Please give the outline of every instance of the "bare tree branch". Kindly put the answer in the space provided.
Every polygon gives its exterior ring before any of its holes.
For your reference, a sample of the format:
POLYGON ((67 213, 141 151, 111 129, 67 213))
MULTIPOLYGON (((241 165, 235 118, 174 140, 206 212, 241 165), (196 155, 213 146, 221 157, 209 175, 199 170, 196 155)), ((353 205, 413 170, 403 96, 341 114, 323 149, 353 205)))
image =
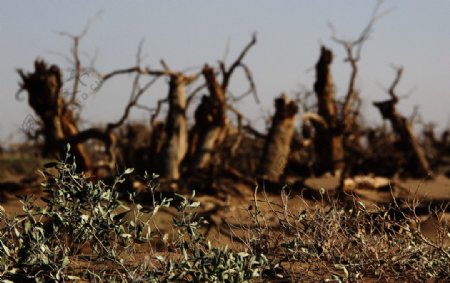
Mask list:
POLYGON ((109 123, 107 127, 107 131, 109 131, 122 125, 128 117, 130 113, 131 108, 137 105, 137 103, 140 97, 157 81, 159 77, 155 77, 144 86, 145 87, 139 88, 138 85, 137 87, 140 74, 137 74, 136 77, 134 84, 133 90, 131 96, 130 94, 130 99, 126 107, 122 116, 117 122, 113 123, 109 123))
POLYGON ((401 78, 403 71, 403 67, 399 67, 393 66, 393 67, 396 71, 396 75, 388 91, 388 93, 391 97, 394 103, 397 103, 399 99, 397 95, 395 93, 395 89, 397 86, 401 78))
POLYGON ((161 110, 162 104, 168 102, 168 98, 166 98, 158 100, 157 105, 157 106, 154 110, 154 114, 151 116, 150 125, 153 127, 155 123, 156 119, 159 114, 161 110))
POLYGON ((78 91, 82 70, 81 62, 79 55, 79 44, 81 39, 86 35, 89 30, 92 23, 100 17, 102 10, 100 10, 95 16, 89 19, 85 27, 81 33, 77 35, 72 34, 67 32, 58 32, 62 36, 67 36, 73 40, 73 45, 71 51, 73 59, 73 63, 75 68, 74 80, 73 87, 70 100, 69 99, 68 105, 72 104, 76 105, 76 102, 75 102, 78 91))
POLYGON ((356 79, 358 71, 358 66, 357 64, 361 57, 361 52, 364 44, 369 38, 373 31, 373 27, 377 20, 388 14, 391 10, 380 12, 380 8, 383 2, 382 0, 378 0, 373 10, 368 23, 356 39, 350 40, 343 39, 336 36, 336 31, 332 24, 328 24, 332 32, 332 40, 344 47, 346 54, 345 62, 349 63, 351 68, 351 72, 346 94, 342 110, 342 118, 347 128, 348 126, 346 121, 353 121, 352 113, 356 113, 351 109, 354 107, 354 102, 357 100, 358 92, 355 88, 356 79))
POLYGON ((231 77, 236 68, 242 64, 241 62, 245 56, 251 48, 251 47, 257 43, 257 42, 256 32, 252 37, 251 41, 247 44, 238 57, 228 69, 228 71, 225 67, 224 62, 219 62, 221 70, 223 74, 223 77, 222 86, 225 91, 227 90, 231 77))

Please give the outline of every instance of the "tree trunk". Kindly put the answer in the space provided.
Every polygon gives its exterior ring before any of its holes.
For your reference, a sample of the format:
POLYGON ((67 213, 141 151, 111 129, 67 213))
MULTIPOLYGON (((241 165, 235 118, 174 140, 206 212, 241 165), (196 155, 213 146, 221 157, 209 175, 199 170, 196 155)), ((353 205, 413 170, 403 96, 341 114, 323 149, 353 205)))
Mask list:
POLYGON ((275 100, 275 105, 276 111, 272 121, 272 124, 265 142, 262 159, 258 171, 259 175, 266 179, 274 182, 278 182, 280 177, 283 173, 289 157, 291 140, 294 134, 295 128, 296 115, 298 112, 298 105, 294 102, 289 100, 285 95, 283 95, 275 100))
MULTIPOLYGON (((22 79, 21 88, 28 92, 28 100, 29 104, 40 118, 43 123, 44 146, 43 151, 43 156, 53 156, 64 153, 64 141, 68 138, 75 135, 79 132, 73 117, 73 113, 67 108, 67 104, 61 96, 61 92, 63 84, 61 71, 58 66, 54 65, 48 68, 46 63, 39 60, 35 60, 35 72, 26 74, 21 70, 17 70, 22 79)), ((86 170, 90 169, 92 164, 87 154, 85 147, 81 144, 74 144, 72 149, 76 158, 78 167, 82 170, 86 170)))
POLYGON ((185 115, 186 105, 185 88, 189 80, 180 73, 170 75, 168 100, 169 98, 169 110, 166 123, 166 137, 161 154, 163 155, 158 159, 162 161, 162 175, 172 181, 178 180, 180 176, 180 164, 186 154, 188 146, 188 132, 186 114, 185 115))
POLYGON ((373 103, 379 110, 383 118, 389 120, 395 133, 396 133, 398 137, 406 155, 408 170, 409 171, 416 176, 421 178, 430 176, 431 170, 424 151, 418 142, 412 130, 412 126, 407 119, 397 112, 395 106, 398 100, 390 100, 373 103))
POLYGON ((330 68, 333 58, 332 51, 322 46, 319 60, 316 65, 316 81, 314 85, 314 89, 318 100, 318 113, 326 123, 326 125, 313 120, 315 130, 315 138, 314 142, 317 159, 317 170, 319 174, 329 171, 334 172, 342 169, 344 165, 343 130, 342 126, 338 119, 338 112, 334 94, 334 86, 330 68))
POLYGON ((225 91, 221 85, 217 82, 214 70, 207 65, 205 65, 202 72, 207 84, 209 92, 209 96, 203 96, 200 104, 195 112, 195 125, 192 130, 190 140, 190 147, 189 151, 191 160, 191 165, 193 169, 205 169, 209 165, 214 152, 221 144, 226 136, 227 124, 228 123, 226 115, 227 107, 226 102, 225 91))
POLYGON ((160 156, 166 139, 165 124, 162 122, 156 122, 152 124, 152 129, 148 156, 149 154, 149 160, 148 169, 153 173, 161 174, 162 172, 161 163, 158 157, 160 156))

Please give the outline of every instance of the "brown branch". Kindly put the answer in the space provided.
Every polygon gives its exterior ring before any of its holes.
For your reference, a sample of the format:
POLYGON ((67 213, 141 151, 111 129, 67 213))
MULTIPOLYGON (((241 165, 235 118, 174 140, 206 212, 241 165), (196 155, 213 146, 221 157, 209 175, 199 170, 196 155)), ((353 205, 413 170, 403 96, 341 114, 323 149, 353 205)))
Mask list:
POLYGON ((357 99, 358 93, 355 89, 355 84, 358 71, 358 66, 357 64, 361 57, 361 53, 363 45, 369 38, 373 30, 373 27, 376 21, 391 11, 389 10, 378 12, 383 2, 382 0, 379 0, 375 6, 372 13, 368 23, 356 39, 352 40, 347 40, 337 37, 335 31, 334 27, 330 24, 329 25, 332 31, 332 40, 344 47, 346 54, 345 61, 349 63, 351 68, 351 72, 350 77, 348 84, 347 93, 344 101, 342 114, 343 120, 345 124, 349 121, 353 120, 351 116, 353 103, 357 99))
POLYGON ((260 138, 265 139, 267 135, 263 133, 262 133, 254 128, 249 124, 245 125, 243 127, 244 131, 245 130, 254 136, 260 138))
POLYGON ((132 107, 136 106, 139 99, 157 80, 160 77, 155 77, 143 87, 142 88, 138 88, 139 73, 136 77, 134 84, 132 93, 130 97, 129 103, 126 106, 124 112, 122 116, 117 122, 113 123, 109 123, 107 127, 107 131, 120 127, 125 121, 128 117, 131 109, 132 107))
POLYGON ((259 105, 260 101, 256 90, 256 85, 254 81, 252 73, 248 66, 242 63, 240 63, 239 66, 243 69, 247 79, 249 82, 250 86, 248 90, 242 94, 237 97, 233 99, 233 102, 236 102, 246 97, 247 95, 252 94, 253 94, 255 100, 259 105))
POLYGON ((101 9, 95 16, 89 19, 85 27, 81 33, 77 35, 74 35, 67 32, 58 32, 62 36, 67 36, 73 40, 73 45, 71 51, 73 59, 73 63, 75 67, 75 73, 73 87, 70 100, 69 100, 68 104, 76 104, 75 99, 76 101, 76 96, 78 92, 82 70, 81 65, 81 61, 79 57, 79 44, 81 39, 86 35, 90 28, 93 22, 98 19, 102 12, 101 9))
POLYGON ((396 75, 388 91, 388 93, 391 97, 393 102, 396 103, 399 101, 398 97, 395 93, 395 89, 397 86, 400 80, 403 73, 403 67, 397 67, 393 66, 393 67, 396 71, 396 75))
POLYGON ((232 112, 237 116, 238 124, 238 129, 240 133, 243 127, 243 123, 242 123, 244 116, 241 112, 232 106, 228 106, 228 109, 232 112))
POLYGON ((132 67, 123 69, 119 69, 103 75, 101 75, 102 80, 101 83, 103 83, 109 79, 117 75, 135 73, 143 75, 163 76, 164 75, 173 75, 174 73, 169 71, 161 70, 152 70, 148 68, 143 68, 139 66, 134 66, 136 67, 132 67))
POLYGON ((156 109, 153 111, 155 111, 153 115, 151 117, 150 124, 153 128, 157 115, 158 116, 161 110, 162 104, 168 102, 168 98, 166 98, 158 100, 156 109))
POLYGON ((252 46, 256 44, 257 41, 256 32, 252 37, 251 41, 247 44, 238 57, 230 67, 226 70, 223 62, 220 62, 221 69, 223 74, 223 77, 222 86, 225 91, 227 90, 230 80, 231 76, 235 70, 241 63, 243 59, 252 46))
POLYGON ((170 69, 167 64, 162 58, 160 61, 160 63, 164 70, 169 71, 170 69))

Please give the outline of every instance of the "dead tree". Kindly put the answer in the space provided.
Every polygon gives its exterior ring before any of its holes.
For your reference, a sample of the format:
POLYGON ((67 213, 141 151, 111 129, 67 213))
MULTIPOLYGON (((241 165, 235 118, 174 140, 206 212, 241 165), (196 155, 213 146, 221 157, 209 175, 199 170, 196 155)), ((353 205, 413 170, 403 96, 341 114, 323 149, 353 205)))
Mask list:
POLYGON ((219 83, 218 83, 213 69, 207 65, 205 65, 202 71, 202 73, 207 83, 209 94, 202 97, 201 103, 200 103, 195 112, 195 124, 191 134, 191 143, 192 165, 196 169, 204 169, 209 165, 213 152, 223 141, 225 137, 228 123, 227 114, 227 107, 225 91, 219 83))
POLYGON ((189 152, 190 167, 195 170, 201 170, 205 169, 210 165, 213 154, 221 145, 227 135, 229 124, 227 117, 227 112, 230 108, 227 101, 227 92, 231 77, 235 70, 239 67, 243 69, 250 83, 250 89, 239 97, 231 99, 236 100, 241 99, 249 93, 253 93, 257 102, 256 90, 250 70, 242 61, 252 46, 256 44, 256 36, 254 35, 252 39, 243 50, 231 66, 227 69, 224 62, 220 62, 220 67, 223 78, 221 82, 217 81, 215 70, 206 64, 203 68, 202 73, 210 95, 204 95, 200 103, 195 112, 195 124, 190 133, 189 152))
POLYGON ((43 151, 45 155, 61 152, 64 146, 68 143, 72 146, 79 168, 85 171, 93 167, 93 163, 90 159, 83 144, 89 140, 96 139, 103 143, 108 160, 100 160, 93 169, 98 172, 99 169, 106 169, 108 174, 112 172, 116 165, 116 139, 114 130, 122 126, 127 119, 132 108, 138 105, 138 100, 154 83, 161 76, 166 75, 168 71, 154 71, 139 67, 142 45, 139 46, 137 57, 137 67, 114 71, 104 75, 97 73, 99 80, 94 87, 97 92, 104 83, 115 75, 134 72, 135 76, 129 101, 121 117, 115 122, 108 123, 105 128, 89 128, 80 132, 77 127, 74 111, 81 108, 77 101, 78 87, 81 82, 82 70, 78 52, 78 46, 80 38, 87 32, 87 26, 81 35, 76 36, 65 34, 73 39, 74 45, 72 52, 75 69, 73 89, 67 102, 62 96, 62 75, 59 67, 52 65, 49 69, 43 61, 36 60, 34 73, 25 74, 22 70, 17 70, 22 79, 18 94, 23 90, 28 91, 29 103, 41 119, 44 137, 44 146, 43 151), (141 75, 149 75, 155 77, 141 88, 139 83, 141 75))
MULTIPOLYGON (((40 60, 36 60, 34 66, 35 69, 33 73, 25 73, 21 70, 17 70, 22 80, 20 84, 20 91, 23 90, 27 91, 29 104, 42 121, 43 128, 44 144, 42 151, 43 155, 48 157, 50 156, 55 157, 64 152, 65 143, 68 139, 77 135, 79 131, 74 119, 72 111, 68 109, 67 103, 62 96, 62 86, 63 88, 62 74, 59 67, 55 65, 48 67, 44 61, 40 60)), ((91 168, 92 163, 83 145, 81 144, 72 144, 73 151, 80 169, 87 170, 91 168)))
POLYGON ((186 86, 194 80, 197 76, 186 76, 181 73, 170 73, 170 77, 168 98, 169 106, 169 110, 166 122, 165 138, 166 137, 159 159, 163 163, 162 170, 162 175, 172 181, 178 180, 180 176, 180 165, 186 154, 188 149, 188 129, 186 115, 186 99, 185 90, 186 86))
POLYGON ((316 66, 316 81, 314 87, 318 100, 318 113, 321 119, 312 119, 316 129, 315 144, 316 154, 318 158, 317 163, 317 167, 319 174, 328 171, 334 172, 338 171, 345 172, 350 172, 350 168, 343 168, 347 166, 351 166, 350 161, 345 153, 346 149, 352 147, 359 147, 357 118, 358 118, 360 105, 359 93, 355 87, 358 70, 358 63, 361 57, 361 53, 363 45, 369 38, 375 22, 387 12, 379 13, 381 2, 380 0, 375 7, 372 15, 367 25, 356 39, 352 40, 346 40, 336 36, 334 28, 330 25, 333 33, 331 39, 343 47, 346 53, 345 62, 348 62, 351 68, 350 77, 348 83, 348 87, 341 107, 338 106, 335 100, 333 83, 330 68, 333 58, 333 53, 323 46, 321 50, 321 55, 316 66))
MULTIPOLYGON (((145 86, 150 86, 156 79, 162 76, 169 77, 169 89, 167 99, 159 101, 155 113, 152 117, 152 123, 153 129, 151 151, 157 155, 149 158, 155 158, 158 162, 157 166, 161 175, 169 180, 174 182, 178 180, 180 176, 180 165, 187 152, 188 144, 188 132, 186 114, 186 86, 198 78, 199 74, 187 75, 180 72, 171 71, 162 60, 163 70, 153 70, 149 68, 141 68, 139 65, 134 67, 118 70, 103 76, 103 82, 116 75, 134 73, 138 75, 147 75, 156 77, 145 86), (169 109, 163 131, 162 133, 160 127, 155 127, 156 123, 155 119, 160 110, 161 104, 168 101, 169 109)), ((138 96, 135 100, 130 101, 132 105, 136 105, 138 96)))
POLYGON ((378 108, 383 118, 390 121, 393 130, 396 134, 403 150, 405 154, 407 170, 408 170, 417 177, 428 177, 432 173, 424 151, 418 142, 414 134, 411 123, 402 115, 397 111, 396 106, 399 100, 397 95, 395 93, 395 88, 399 82, 404 69, 398 67, 396 71, 396 76, 388 91, 391 99, 384 101, 374 102, 373 105, 378 108))
POLYGON ((334 90, 334 85, 330 68, 333 58, 333 52, 322 45, 320 57, 316 65, 316 81, 314 85, 314 89, 317 96, 318 104, 318 114, 322 119, 311 119, 316 130, 315 133, 314 146, 316 150, 317 162, 317 170, 320 174, 329 171, 334 172, 343 168, 344 162, 343 134, 341 122, 338 115, 338 108, 336 102, 334 90))
POLYGON ((299 109, 297 104, 293 101, 290 101, 285 94, 275 99, 275 113, 272 120, 272 124, 265 142, 264 148, 258 171, 259 175, 265 179, 275 182, 278 182, 280 177, 283 173, 288 161, 290 150, 291 141, 295 131, 296 113, 297 115, 299 109))

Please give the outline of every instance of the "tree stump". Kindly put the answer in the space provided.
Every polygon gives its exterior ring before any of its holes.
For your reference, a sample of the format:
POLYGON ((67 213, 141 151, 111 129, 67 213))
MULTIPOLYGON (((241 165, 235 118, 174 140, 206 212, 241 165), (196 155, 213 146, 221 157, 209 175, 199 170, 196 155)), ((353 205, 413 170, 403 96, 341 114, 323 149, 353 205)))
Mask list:
POLYGON ((288 161, 289 157, 291 141, 295 131, 296 114, 297 114, 299 110, 298 105, 294 102, 289 100, 286 95, 281 95, 279 98, 275 99, 275 105, 276 111, 272 121, 272 124, 265 142, 263 153, 258 171, 259 175, 263 178, 274 182, 278 182, 280 177, 283 173, 288 161))
POLYGON ((317 158, 316 168, 319 174, 327 172, 333 172, 341 170, 344 166, 343 130, 343 128, 338 118, 338 108, 336 104, 334 90, 334 85, 330 68, 333 58, 332 51, 322 46, 319 60, 316 65, 316 81, 314 85, 314 89, 318 100, 318 115, 322 117, 326 124, 320 123, 312 119, 315 130, 314 144, 317 158))

